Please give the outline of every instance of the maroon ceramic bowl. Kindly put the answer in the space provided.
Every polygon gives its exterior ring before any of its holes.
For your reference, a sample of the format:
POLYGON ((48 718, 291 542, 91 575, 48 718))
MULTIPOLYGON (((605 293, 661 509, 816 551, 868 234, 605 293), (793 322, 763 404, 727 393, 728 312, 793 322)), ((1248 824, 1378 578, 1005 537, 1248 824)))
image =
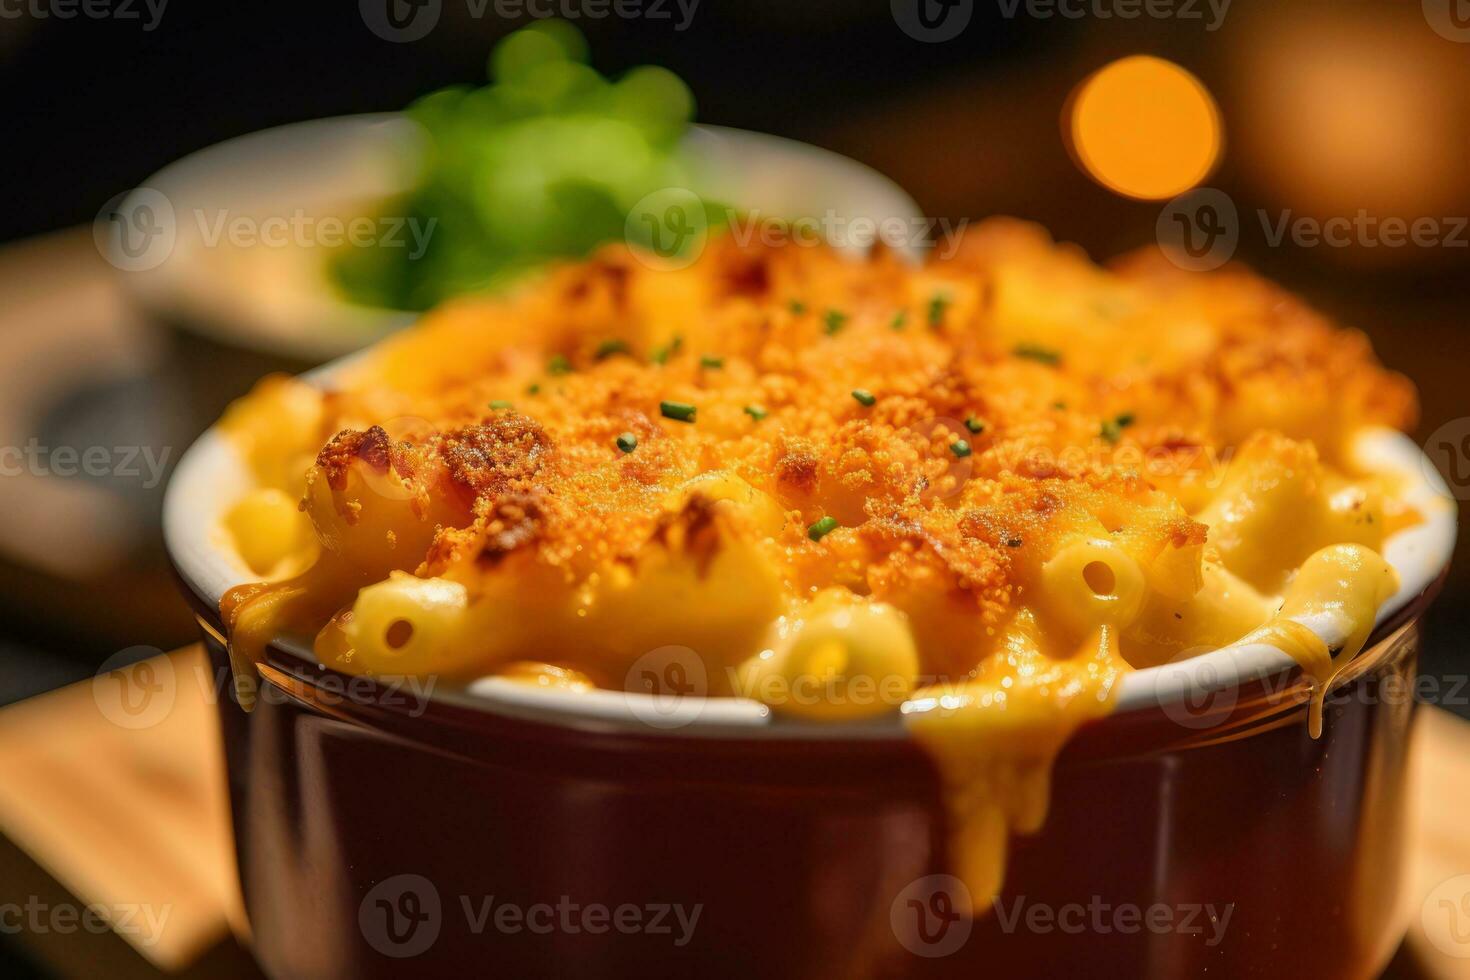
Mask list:
MULTIPOLYGON (((543 692, 504 682, 430 691, 339 675, 287 640, 271 645, 247 713, 236 696, 220 700, 240 874, 257 958, 274 977, 462 976, 470 972, 517 977, 1197 977, 1370 977, 1384 965, 1403 933, 1396 889, 1404 853, 1405 778, 1419 619, 1437 586, 1454 539, 1453 510, 1425 497, 1426 523, 1392 538, 1384 551, 1404 580, 1366 650, 1340 674, 1326 702, 1324 734, 1313 740, 1306 726, 1308 683, 1284 655, 1265 646, 1223 650, 1125 677, 1114 713, 1079 730, 1055 762, 1049 815, 1038 834, 1012 838, 1003 892, 968 918, 946 854, 948 827, 936 770, 896 717, 864 725, 796 724, 739 699, 684 699, 668 714, 649 694, 543 692)), ((230 669, 216 606, 242 572, 220 549, 214 523, 247 478, 230 445, 213 432, 181 459, 164 510, 168 544, 217 670, 230 669)), ((1442 492, 1411 442, 1383 435, 1377 459, 1419 477, 1419 494, 1442 492)))
MULTIPOLYGON (((788 738, 622 727, 584 719, 533 719, 487 709, 463 693, 423 697, 330 672, 284 646, 272 649, 250 714, 232 698, 221 702, 241 879, 257 956, 276 977, 447 976, 487 970, 514 977, 801 977, 1150 976, 1369 977, 1386 962, 1402 933, 1395 883, 1403 856, 1404 784, 1418 618, 1428 594, 1391 622, 1329 698, 1322 738, 1307 735, 1304 681, 1297 671, 1243 684, 1208 704, 1132 711, 1087 726, 1069 743, 1055 766, 1051 810, 1040 834, 1014 838, 1004 892, 974 920, 955 917, 945 852, 946 824, 937 778, 925 754, 904 739, 804 736, 788 738)), ((215 667, 229 669, 216 618, 198 604, 215 667)))

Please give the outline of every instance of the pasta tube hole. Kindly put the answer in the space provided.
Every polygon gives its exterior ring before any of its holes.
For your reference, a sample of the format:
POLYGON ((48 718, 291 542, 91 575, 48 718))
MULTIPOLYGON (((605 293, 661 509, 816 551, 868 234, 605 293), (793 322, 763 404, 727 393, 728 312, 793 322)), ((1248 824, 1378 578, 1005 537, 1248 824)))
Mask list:
POLYGON ((1105 562, 1095 560, 1086 564, 1082 571, 1084 582, 1098 597, 1112 597, 1116 590, 1117 583, 1116 576, 1111 566, 1105 562))
POLYGON ((413 625, 408 620, 399 618, 390 623, 385 632, 384 641, 389 648, 399 650, 406 646, 412 639, 414 631, 413 625))

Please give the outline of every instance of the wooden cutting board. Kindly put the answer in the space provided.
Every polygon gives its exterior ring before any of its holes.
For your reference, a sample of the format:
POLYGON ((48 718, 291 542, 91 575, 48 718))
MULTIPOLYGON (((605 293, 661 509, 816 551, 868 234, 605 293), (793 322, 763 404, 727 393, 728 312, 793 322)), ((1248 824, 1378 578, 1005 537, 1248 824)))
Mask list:
MULTIPOLYGON (((24 934, 20 937, 38 959, 65 975, 155 976, 161 970, 219 977, 258 975, 236 938, 247 934, 234 872, 221 743, 211 698, 214 687, 204 652, 196 645, 154 660, 150 684, 173 678, 166 712, 152 704, 145 715, 130 714, 138 705, 123 706, 117 680, 106 675, 0 710, 0 832, 9 844, 0 848, 0 902, 97 903, 130 922, 109 933, 24 934)), ((1388 972, 1389 977, 1470 978, 1470 876, 1470 848, 1470 724, 1432 707, 1419 712, 1413 752, 1415 843, 1405 895, 1409 937, 1388 972)))

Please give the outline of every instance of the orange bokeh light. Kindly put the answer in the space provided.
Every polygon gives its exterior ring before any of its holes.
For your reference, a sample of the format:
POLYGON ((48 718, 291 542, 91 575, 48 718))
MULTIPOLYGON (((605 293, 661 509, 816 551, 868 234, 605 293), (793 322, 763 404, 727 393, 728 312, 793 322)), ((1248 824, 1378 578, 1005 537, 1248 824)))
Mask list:
POLYGON ((1172 62, 1150 56, 1130 56, 1109 64, 1086 78, 1070 96, 1062 123, 1069 147, 1078 164, 1098 183, 1124 196, 1150 200, 1170 198, 1197 185, 1211 173, 1219 158, 1223 143, 1222 123, 1216 103, 1202 83, 1192 74, 1172 62))

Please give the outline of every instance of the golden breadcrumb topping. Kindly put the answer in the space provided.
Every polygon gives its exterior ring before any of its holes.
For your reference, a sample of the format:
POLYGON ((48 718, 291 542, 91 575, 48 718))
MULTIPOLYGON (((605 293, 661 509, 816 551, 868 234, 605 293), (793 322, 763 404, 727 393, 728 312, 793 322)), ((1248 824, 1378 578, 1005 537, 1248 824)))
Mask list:
POLYGON ((915 268, 892 253, 855 261, 818 247, 741 245, 732 236, 714 237, 692 267, 659 271, 623 247, 608 247, 587 262, 559 267, 510 297, 458 301, 380 347, 340 378, 301 444, 314 450, 334 431, 307 478, 336 490, 335 506, 350 527, 360 500, 343 489, 353 460, 378 473, 432 525, 417 542, 389 530, 395 565, 423 577, 494 575, 513 558, 555 571, 570 587, 618 564, 633 569, 652 550, 678 546, 707 560, 728 539, 758 539, 795 597, 833 585, 904 608, 942 601, 968 613, 974 636, 919 645, 931 673, 970 671, 1060 538, 1099 526, 1145 557, 1205 543, 1208 529, 1195 519, 1232 448, 1260 429, 1314 444, 1327 462, 1339 462, 1344 438, 1366 424, 1408 427, 1416 409, 1411 386, 1376 363, 1364 335, 1337 328, 1281 290, 1238 267, 1207 275, 1179 271, 1153 251, 1104 269, 1030 225, 994 219, 969 232, 954 257, 915 268), (688 481, 713 471, 737 477, 775 507, 726 514, 688 481))

